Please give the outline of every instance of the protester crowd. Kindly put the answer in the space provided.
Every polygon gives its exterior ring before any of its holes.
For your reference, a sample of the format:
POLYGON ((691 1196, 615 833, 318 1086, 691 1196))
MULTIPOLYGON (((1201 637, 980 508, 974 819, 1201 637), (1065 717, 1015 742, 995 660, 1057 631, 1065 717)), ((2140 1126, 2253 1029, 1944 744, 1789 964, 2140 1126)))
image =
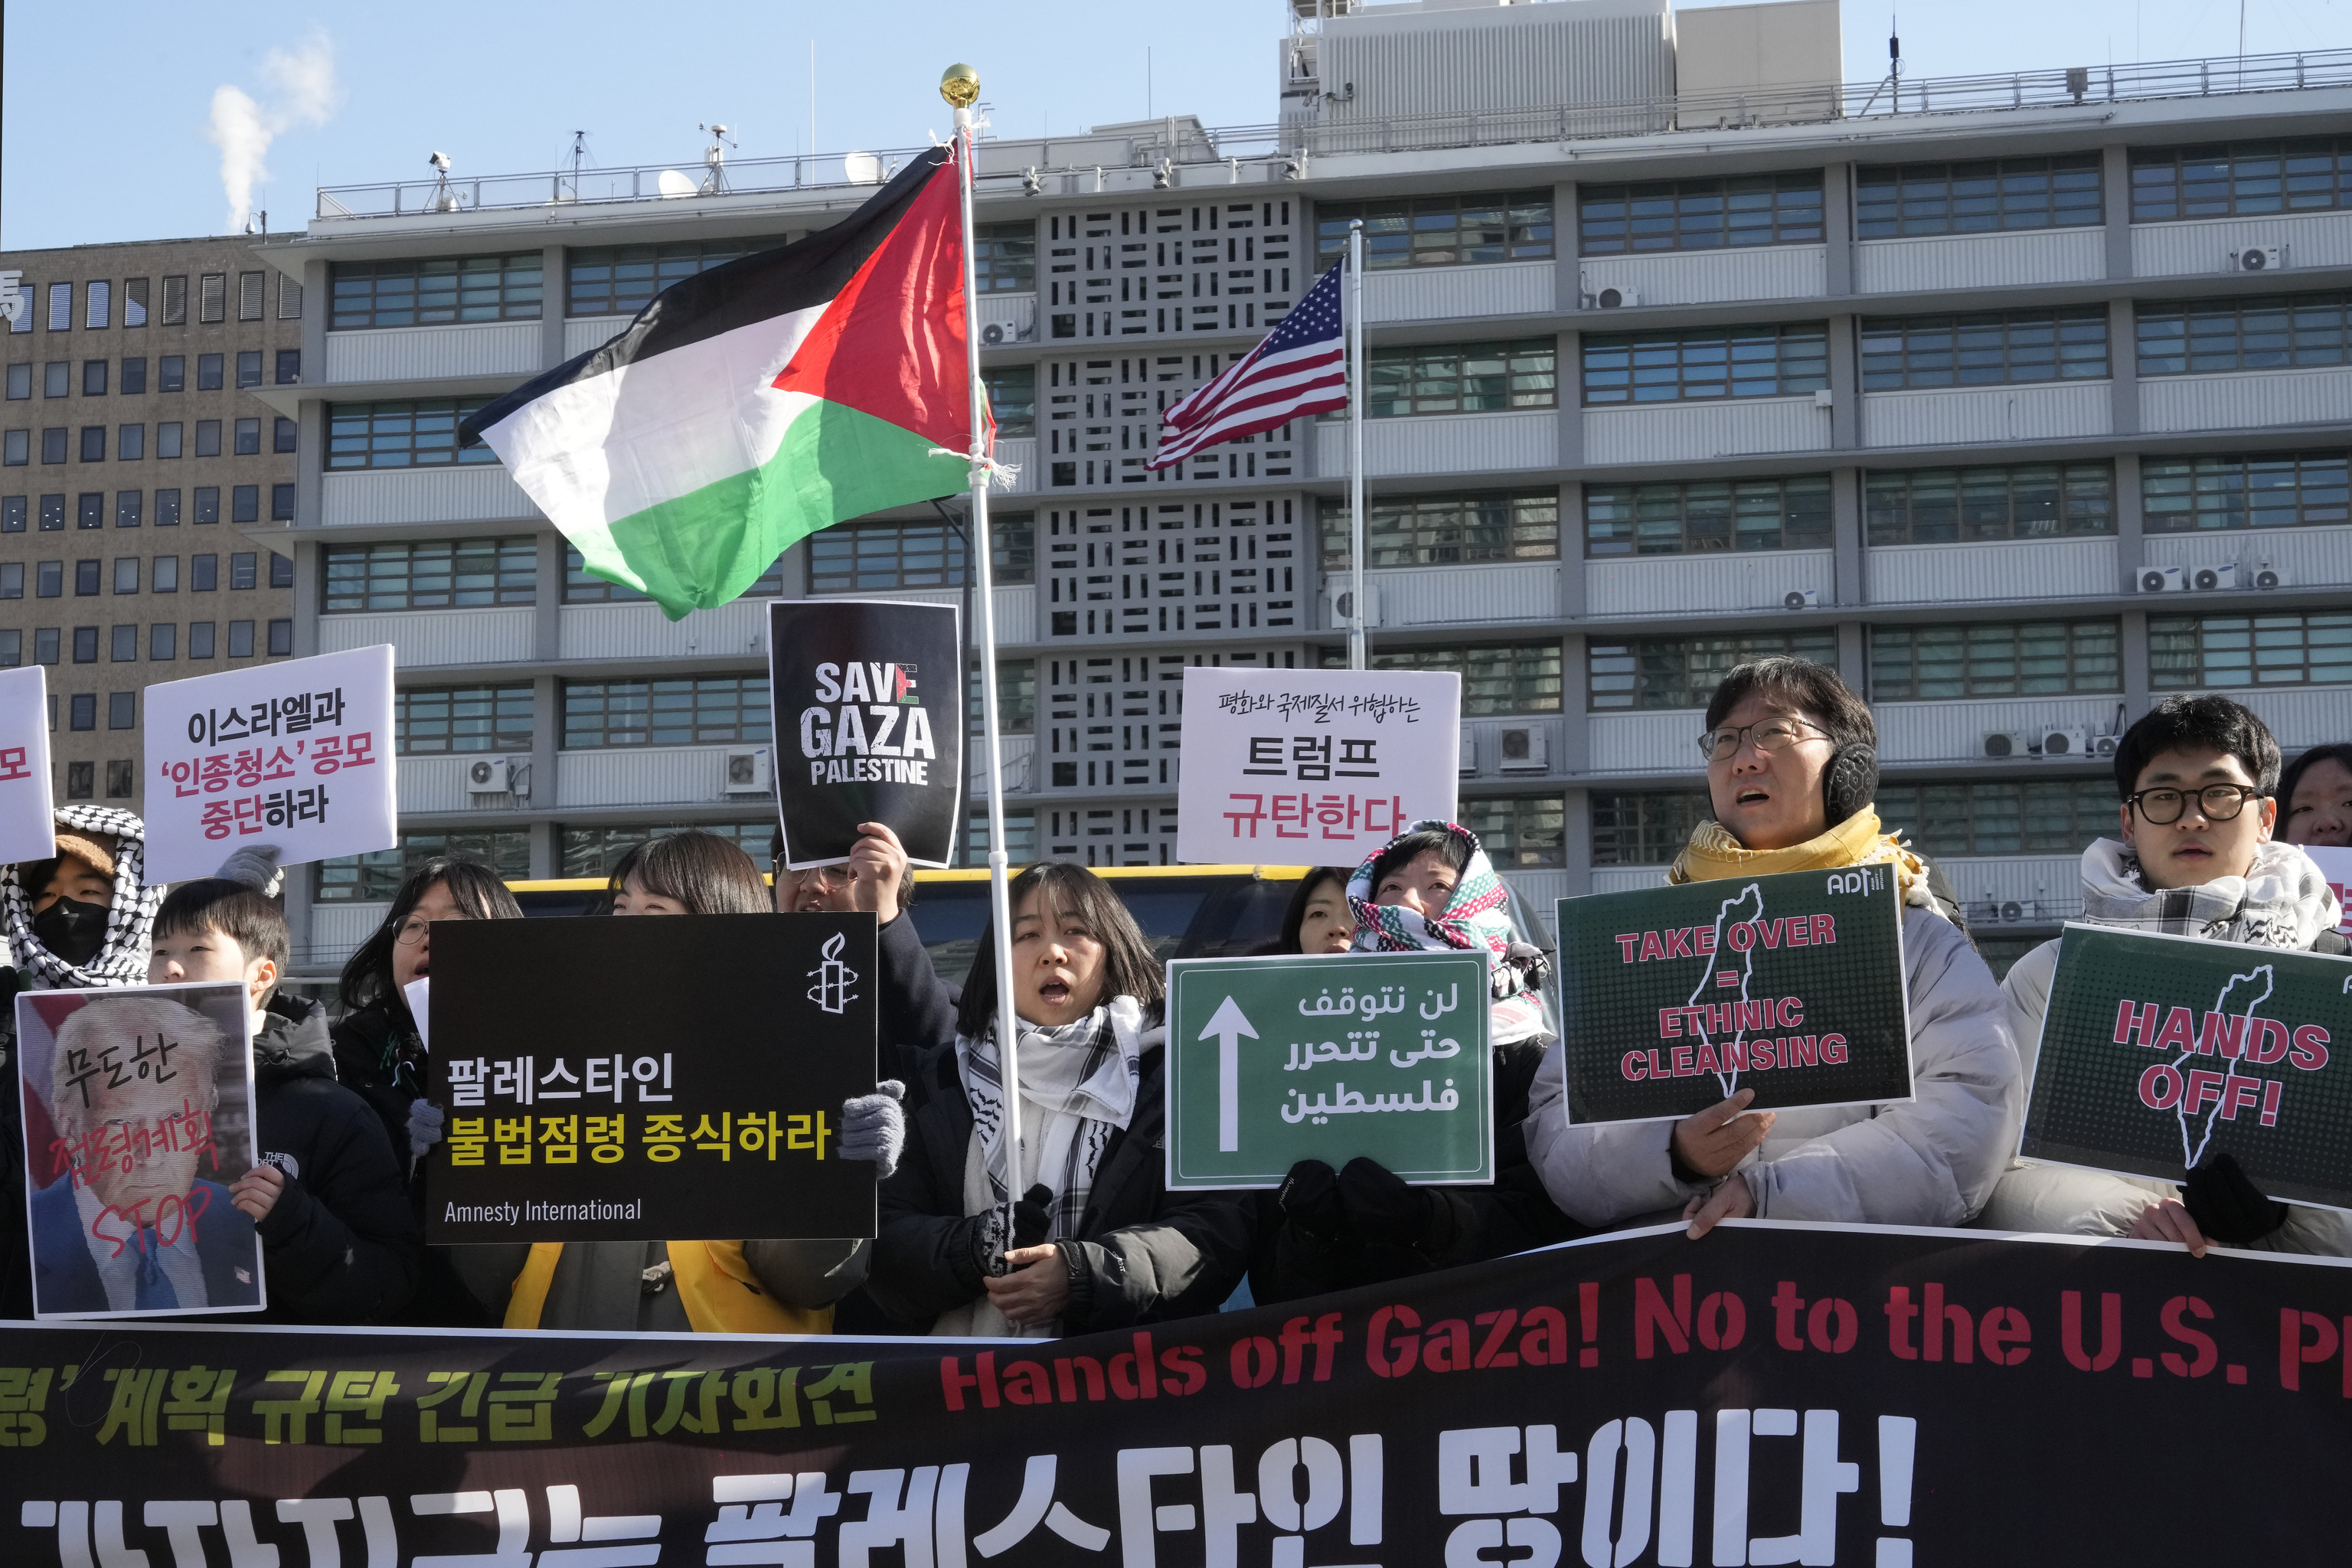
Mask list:
MULTIPOLYGON (((879 1083, 840 1107, 841 1156, 872 1163, 881 1180, 874 1240, 739 1239, 426 1247, 424 1168, 445 1127, 409 987, 430 977, 435 923, 521 918, 512 893, 484 866, 440 858, 415 868, 341 975, 339 1016, 280 986, 289 952, 272 853, 239 852, 214 878, 162 888, 144 883, 140 819, 89 805, 58 809, 55 858, 0 869, 1 1004, 21 990, 131 991, 108 1006, 166 1005, 138 986, 208 980, 244 988, 256 1089, 251 1169, 220 1187, 173 1153, 70 1171, 53 1155, 105 1121, 151 1114, 136 1085, 55 1105, 55 1125, 2 1116, 7 1213, 21 1212, 27 1159, 53 1174, 30 1198, 31 1232, 0 1225, 0 1318, 29 1318, 36 1268, 45 1310, 135 1312, 247 1305, 253 1289, 212 1266, 207 1237, 259 1238, 271 1321, 641 1331, 1055 1336, 1214 1311, 1244 1287, 1267 1303, 1488 1259, 1598 1231, 1680 1218, 1696 1239, 1726 1217, 2012 1229, 2352 1256, 2347 1215, 2265 1198, 2226 1152, 2202 1160, 2179 1186, 2014 1159, 2059 944, 2030 952, 1996 983, 1939 871, 1876 812, 1875 730, 1868 707, 1827 668, 1770 658, 1733 669, 1708 703, 1700 745, 1712 809, 1665 875, 1669 883, 1881 866, 1898 889, 1916 1092, 1903 1103, 1753 1111, 1751 1089, 1678 1121, 1570 1125, 1561 1047, 1544 1003, 1548 957, 1510 919, 1508 895, 1475 835, 1448 822, 1417 822, 1360 867, 1313 869, 1300 879, 1273 951, 1302 953, 1461 952, 1482 955, 1489 975, 1496 1179, 1491 1185, 1411 1185, 1373 1160, 1298 1163, 1275 1193, 1171 1191, 1165 1182, 1166 982, 1149 942, 1108 884, 1075 864, 1032 865, 1012 881, 1011 984, 1020 1038, 1002 1040, 993 931, 960 991, 938 975, 918 934, 907 856, 887 825, 867 823, 847 865, 768 878, 731 840, 689 830, 633 847, 610 875, 610 916, 866 910, 879 920, 879 1083), (127 1248, 93 1240, 92 1215, 148 1188, 195 1194, 200 1219, 127 1248), (1006 1051, 1016 1064, 1022 1138, 1007 1139, 1006 1051)), ((2279 950, 2345 953, 2336 898, 2302 846, 2352 844, 2352 744, 2315 747, 2287 766, 2261 718, 2225 697, 2170 697, 2130 727, 2116 751, 2117 828, 2082 855, 2084 921, 2279 950)), ((230 1046, 222 1034, 182 1046, 206 1069, 230 1046)), ((13 1047, 13 1008, 0 1007, 0 1043, 13 1047)))

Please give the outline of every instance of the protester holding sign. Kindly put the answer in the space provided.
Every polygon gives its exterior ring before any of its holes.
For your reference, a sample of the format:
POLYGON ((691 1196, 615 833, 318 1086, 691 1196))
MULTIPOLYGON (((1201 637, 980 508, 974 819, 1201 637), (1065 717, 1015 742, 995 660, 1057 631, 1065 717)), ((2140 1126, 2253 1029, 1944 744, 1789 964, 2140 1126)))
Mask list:
POLYGON ((309 1323, 389 1322, 407 1306, 423 1271, 422 1231, 404 1189, 400 1163, 369 1104, 336 1080, 325 1010, 316 1000, 283 994, 278 984, 290 952, 285 914, 257 885, 271 876, 265 860, 242 880, 226 877, 180 883, 167 895, 156 917, 149 977, 152 984, 227 981, 244 986, 250 1006, 256 1159, 228 1192, 229 1200, 256 1224, 270 1285, 266 1320, 309 1323))
POLYGON ((1913 1051, 1913 1102, 1744 1114, 1754 1092, 1745 1088, 1710 1110, 1672 1123, 1567 1124, 1563 1053, 1552 1051, 1537 1079, 1529 1124, 1530 1149, 1554 1200, 1574 1219, 1597 1226, 1660 1220, 1680 1212, 1696 1237, 1727 1216, 1945 1226, 1962 1223, 1982 1206, 2019 1132, 2022 1086, 2006 1005, 1990 971, 1928 887, 1928 868, 1883 827, 1871 803, 1877 781, 1874 725, 1867 706, 1829 668, 1793 658, 1770 658, 1735 667, 1711 697, 1701 738, 1714 817, 1698 825, 1667 877, 1676 883, 1864 865, 1890 866, 1905 906, 1901 927, 1913 1051))
MULTIPOLYGON (((379 1117, 403 1172, 408 1199, 421 1231, 426 1203, 424 1154, 441 1135, 444 1111, 425 1097, 428 1051, 407 1001, 407 986, 430 975, 432 924, 436 921, 521 919, 522 913, 511 892, 491 869, 467 859, 435 858, 404 878, 378 929, 355 950, 341 973, 338 994, 345 1012, 331 1029, 338 1079, 366 1100, 379 1117)), ((423 1279, 402 1321, 415 1326, 485 1327, 492 1322, 452 1268, 449 1248, 429 1247, 423 1279)))
POLYGON ((1016 1046, 1023 1134, 1016 1163, 1005 1147, 992 930, 983 932, 951 1041, 940 1041, 929 1101, 912 1119, 903 1167, 885 1184, 870 1295, 898 1321, 943 1334, 1052 1336, 1214 1311, 1245 1273, 1255 1229, 1252 1209, 1241 1194, 1168 1192, 1163 1147, 1164 981, 1149 942, 1108 884, 1079 866, 1051 862, 1026 869, 1010 886, 1015 1013, 1030 1026, 1016 1046))
MULTIPOLYGON (((2229 698, 2171 696, 2125 731, 2114 760, 2121 806, 2120 837, 2096 839, 2082 857, 2084 921, 2092 924, 2265 948, 2342 954, 2352 945, 2335 931, 2341 910, 2324 876, 2300 848, 2272 838, 2278 816, 2279 747, 2262 718, 2229 698)), ((2015 1164, 2003 1175, 1980 1221, 1987 1227, 2176 1241, 2201 1256, 2210 1241, 2282 1251, 2352 1257, 2352 1215, 2271 1201, 2252 1184, 2233 1156, 2223 1151, 2198 1163, 2180 1190, 2162 1182, 2079 1169, 2015 1164)), ((2061 945, 2055 939, 2027 953, 2011 967, 2003 986, 2019 1013, 2019 1035, 2027 1079, 2032 1081, 2061 945)))
MULTIPOLYGON (((832 1325, 832 1304, 863 1282, 871 1247, 863 1240, 677 1240, 468 1246, 457 1249, 459 1272, 506 1327, 646 1331, 826 1333, 832 1325)), ((614 916, 768 914, 769 891, 755 864, 730 839, 691 830, 648 840, 625 854, 609 879, 614 916)), ((837 1158, 872 1162, 888 1173, 905 1140, 900 1083, 885 1080, 875 1092, 843 1104, 837 1158)))
POLYGON ((2352 847, 2352 743, 2337 743, 2310 748, 2283 772, 2278 789, 2279 813, 2278 836, 2284 843, 2303 847, 2352 847))
MULTIPOLYGON (((1300 1160, 1261 1213, 1262 1236, 1251 1279, 1255 1300, 1285 1300, 1492 1258, 1562 1240, 1579 1232, 1545 1194, 1540 1175, 1528 1160, 1525 1131, 1529 1089, 1550 1040, 1538 996, 1546 967, 1541 951, 1522 941, 1507 912, 1507 897, 1475 835, 1455 825, 1419 821, 1365 862, 1348 880, 1345 919, 1351 947, 1360 952, 1465 951, 1484 953, 1490 975, 1489 1046, 1492 1058, 1495 1183, 1491 1185, 1413 1185, 1370 1157, 1356 1157, 1337 1172, 1324 1160, 1300 1160)), ((1335 914, 1318 922, 1326 932, 1343 929, 1335 914)), ((1317 910, 1310 894, 1303 914, 1317 910)))
POLYGON ((897 833, 885 823, 858 824, 859 836, 845 864, 795 869, 789 868, 781 830, 772 845, 773 903, 778 912, 873 912, 878 921, 877 994, 879 1006, 878 1046, 881 1076, 905 1081, 917 1107, 924 1098, 921 1050, 909 1043, 952 1037, 958 991, 940 983, 908 910, 915 888, 910 863, 897 833))
MULTIPOLYGON (((140 984, 146 980, 151 927, 163 889, 143 883, 144 825, 131 813, 92 805, 70 805, 53 810, 55 857, 0 867, 0 1054, 14 1045, 14 995, 20 991, 113 987, 140 984)), ((0 1226, 0 1316, 26 1317, 31 1312, 30 1280, 22 1233, 14 1224, 0 1226)), ((24 1161, 17 1118, 0 1114, 0 1151, 7 1173, 0 1200, 11 1214, 21 1211, 24 1161)))

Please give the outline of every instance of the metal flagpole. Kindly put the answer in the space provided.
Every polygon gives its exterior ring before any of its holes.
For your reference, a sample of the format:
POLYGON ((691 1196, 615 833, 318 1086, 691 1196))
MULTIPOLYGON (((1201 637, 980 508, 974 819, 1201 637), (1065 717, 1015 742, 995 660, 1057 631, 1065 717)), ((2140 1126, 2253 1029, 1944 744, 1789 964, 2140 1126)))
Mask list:
POLYGON ((1363 425, 1364 366, 1361 342, 1363 225, 1360 219, 1350 221, 1346 322, 1349 386, 1351 608, 1348 643, 1350 670, 1368 668, 1366 584, 1364 564, 1366 528, 1363 476, 1363 425))
POLYGON ((976 576, 975 600, 982 701, 984 773, 987 789, 991 913, 997 1000, 997 1036, 1003 1100, 1007 1191, 1017 1198, 1021 1192, 1022 1116, 1017 1060, 1018 1026, 1013 987, 1012 926, 1005 841, 995 637, 993 622, 992 542, 988 511, 989 467, 984 433, 985 392, 980 365, 973 204, 975 126, 973 111, 980 87, 977 72, 960 62, 942 75, 940 95, 953 107, 961 222, 971 430, 969 448, 971 510, 968 544, 970 569, 976 576))

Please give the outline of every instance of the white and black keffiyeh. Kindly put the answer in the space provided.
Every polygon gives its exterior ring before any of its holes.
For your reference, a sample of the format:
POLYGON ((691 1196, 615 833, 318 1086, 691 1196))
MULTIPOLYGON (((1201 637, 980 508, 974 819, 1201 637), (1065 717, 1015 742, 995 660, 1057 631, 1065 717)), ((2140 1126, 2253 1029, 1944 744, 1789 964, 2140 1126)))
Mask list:
POLYGON ((2162 933, 2296 951, 2308 950, 2322 931, 2333 929, 2341 918, 2338 901, 2316 864, 2297 847, 2277 842, 2262 844, 2247 876, 2218 878, 2196 887, 2150 891, 2144 884, 2137 855, 2119 840, 2100 838, 2085 850, 2081 862, 2085 921, 2162 933))
MULTIPOLYGON (((1118 996, 1073 1024, 1055 1028, 1024 1025, 1017 1057, 1025 1145, 1035 1152, 1034 1179, 1052 1192, 1050 1241, 1074 1238, 1089 1200, 1091 1184, 1103 1152, 1115 1133, 1127 1126, 1138 1100, 1143 1049, 1165 1037, 1157 1004, 1148 1008, 1132 996, 1118 996)), ((993 1026, 982 1039, 959 1035, 955 1046, 959 1074, 971 1110, 989 1190, 986 1194, 967 1194, 968 1213, 1007 1202, 1026 1189, 1003 1148, 1003 1081, 993 1026)))
POLYGON ((111 836, 117 840, 115 886, 103 942, 98 955, 86 965, 70 965, 53 953, 32 933, 32 900, 42 889, 21 886, 17 865, 0 868, 0 935, 5 935, 10 963, 20 970, 27 989, 104 988, 146 984, 154 918, 166 889, 143 883, 143 822, 132 813, 94 805, 69 805, 54 809, 58 827, 111 836))

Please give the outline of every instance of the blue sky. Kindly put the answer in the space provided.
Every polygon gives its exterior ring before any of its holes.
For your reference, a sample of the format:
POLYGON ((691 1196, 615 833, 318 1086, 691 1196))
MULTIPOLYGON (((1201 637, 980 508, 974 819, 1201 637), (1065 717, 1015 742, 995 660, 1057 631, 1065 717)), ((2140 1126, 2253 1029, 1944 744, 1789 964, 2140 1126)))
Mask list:
MULTIPOLYGON (((817 45, 816 151, 918 145, 947 121, 934 88, 940 68, 960 58, 980 66, 1001 133, 1019 136, 1135 118, 1151 110, 1194 113, 1211 126, 1270 122, 1284 0, 1199 0, 1147 7, 1118 0, 899 0, 898 5, 788 3, 723 8, 591 0, 447 6, 119 3, 102 8, 17 3, 5 7, 5 77, 0 77, 0 246, 17 248, 222 232, 229 226, 222 150, 210 136, 219 89, 234 88, 253 104, 242 123, 270 133, 252 199, 280 230, 306 221, 314 185, 425 176, 427 153, 445 149, 464 175, 553 169, 580 127, 597 163, 696 164, 703 141, 696 124, 716 118, 740 129, 740 157, 808 152, 810 42, 817 45), (331 61, 331 95, 321 75, 271 66, 271 52, 331 61)), ((1914 0, 1900 22, 1909 75, 1948 75, 2232 54, 2237 47, 2239 0, 1914 0)), ((2352 47, 2352 0, 2246 0, 2248 52, 2352 47)), ((1884 70, 1885 6, 1849 0, 1844 9, 1848 79, 1884 70)))

